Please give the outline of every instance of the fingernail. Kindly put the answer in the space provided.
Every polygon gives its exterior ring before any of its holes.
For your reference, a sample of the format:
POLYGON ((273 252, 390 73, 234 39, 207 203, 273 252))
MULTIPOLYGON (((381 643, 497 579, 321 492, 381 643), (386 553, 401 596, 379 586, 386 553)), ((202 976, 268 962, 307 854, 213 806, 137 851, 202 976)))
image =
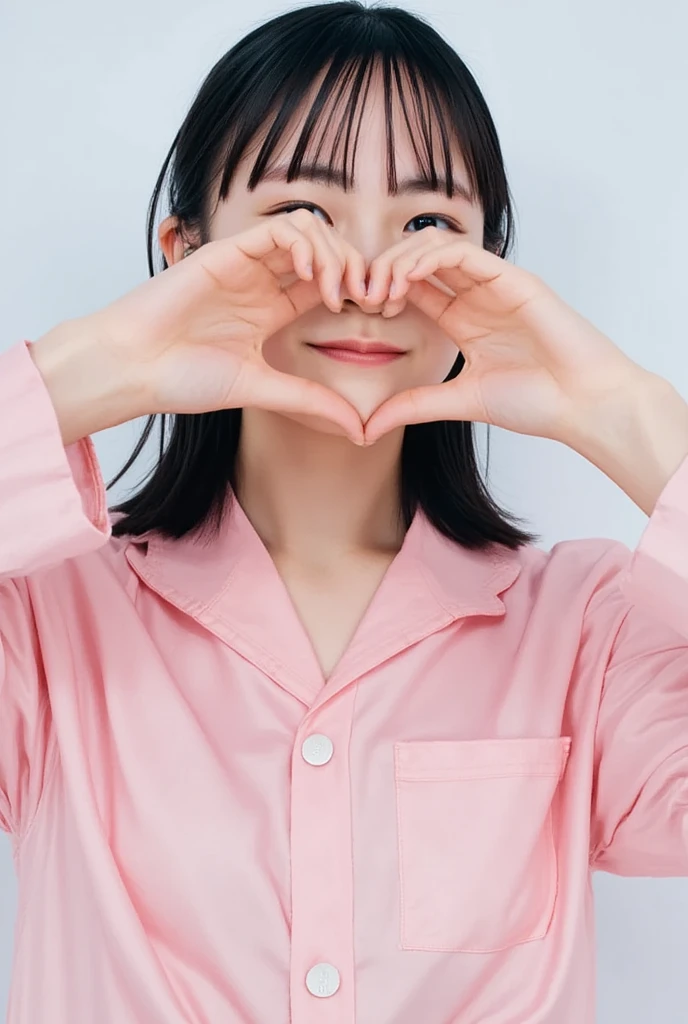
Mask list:
POLYGON ((389 292, 389 297, 392 298, 396 296, 398 290, 396 281, 393 280, 390 287, 389 292))

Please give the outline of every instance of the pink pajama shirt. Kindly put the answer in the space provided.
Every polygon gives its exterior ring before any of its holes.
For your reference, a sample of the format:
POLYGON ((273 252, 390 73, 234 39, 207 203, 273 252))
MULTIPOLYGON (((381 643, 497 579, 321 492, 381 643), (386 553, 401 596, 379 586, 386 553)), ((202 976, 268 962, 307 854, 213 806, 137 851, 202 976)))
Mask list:
POLYGON ((344 654, 327 681, 274 563, 236 500, 216 541, 112 538, 103 479, 90 437, 64 448, 48 391, 23 341, 0 354, 0 824, 11 836, 20 892, 8 1024, 593 1024, 596 956, 591 871, 660 876, 688 874, 688 459, 669 480, 635 550, 609 539, 563 541, 552 548, 469 552, 440 535, 419 511, 344 654))

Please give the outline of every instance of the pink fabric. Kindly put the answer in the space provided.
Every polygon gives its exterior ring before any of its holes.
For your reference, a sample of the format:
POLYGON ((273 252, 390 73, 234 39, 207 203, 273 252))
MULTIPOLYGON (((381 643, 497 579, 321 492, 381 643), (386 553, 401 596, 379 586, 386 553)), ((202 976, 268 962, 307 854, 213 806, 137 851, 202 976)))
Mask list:
POLYGON ((446 540, 418 513, 346 652, 327 683, 270 556, 236 501, 218 542, 112 539, 104 485, 90 438, 64 449, 48 392, 23 342, 0 355, 0 824, 12 837, 20 894, 8 1024, 529 1024, 588 1024, 594 1020, 595 964, 592 869, 627 875, 688 875, 688 459, 666 487, 635 551, 608 539, 564 541, 547 550, 473 554, 446 540))

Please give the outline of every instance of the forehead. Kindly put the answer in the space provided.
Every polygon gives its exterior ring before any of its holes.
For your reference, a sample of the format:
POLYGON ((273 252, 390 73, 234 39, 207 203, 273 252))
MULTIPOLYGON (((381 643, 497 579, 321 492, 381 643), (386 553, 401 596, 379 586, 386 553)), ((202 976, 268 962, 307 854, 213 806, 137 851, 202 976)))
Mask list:
MULTIPOLYGON (((284 123, 281 135, 258 173, 253 175, 256 182, 282 179, 286 167, 310 177, 309 168, 329 168, 334 172, 331 183, 336 183, 338 174, 347 188, 359 189, 368 185, 387 186, 394 182, 416 183, 416 191, 435 174, 440 181, 439 190, 445 191, 446 178, 450 177, 460 196, 475 205, 480 204, 470 182, 459 141, 446 108, 403 68, 385 80, 379 66, 371 65, 362 81, 356 81, 355 67, 340 72, 335 81, 325 82, 327 68, 311 84, 291 115, 284 123), (449 166, 446 157, 447 148, 450 154, 449 166)), ((273 129, 274 117, 257 136, 242 160, 247 178, 261 148, 273 129)))

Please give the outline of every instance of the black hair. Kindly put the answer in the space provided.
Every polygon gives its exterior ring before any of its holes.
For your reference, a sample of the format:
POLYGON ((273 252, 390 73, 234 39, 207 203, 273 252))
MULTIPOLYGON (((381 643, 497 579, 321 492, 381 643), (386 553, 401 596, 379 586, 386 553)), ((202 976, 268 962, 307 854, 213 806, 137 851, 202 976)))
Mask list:
MULTIPOLYGON (((344 0, 294 8, 253 29, 217 61, 201 85, 163 163, 150 203, 146 225, 149 275, 155 275, 153 255, 154 220, 169 169, 169 214, 178 217, 181 237, 210 242, 211 195, 219 177, 218 202, 226 197, 239 160, 267 130, 247 187, 256 187, 271 155, 319 75, 325 74, 290 163, 289 181, 298 176, 307 144, 327 102, 340 88, 348 101, 344 153, 355 154, 348 137, 367 73, 382 67, 386 102, 389 189, 394 191, 396 179, 391 122, 391 87, 394 79, 405 112, 401 73, 407 71, 413 102, 422 130, 411 135, 420 170, 437 189, 431 126, 436 125, 441 137, 448 196, 452 197, 451 141, 458 141, 474 196, 480 201, 484 215, 483 247, 506 259, 513 241, 514 212, 496 127, 475 79, 454 49, 422 17, 398 7, 366 6, 358 0, 344 0)), ((121 514, 113 525, 113 534, 139 536, 152 530, 177 539, 192 531, 216 533, 236 489, 235 466, 241 427, 242 409, 227 409, 198 414, 161 414, 158 460, 138 492, 109 511, 121 514), (167 431, 166 415, 173 419, 167 431)), ((475 449, 474 425, 467 421, 438 421, 405 426, 402 444, 400 474, 400 513, 407 528, 418 505, 438 531, 469 549, 485 549, 496 543, 515 550, 540 538, 515 526, 519 518, 496 505, 481 475, 475 449)), ((106 487, 113 487, 139 457, 157 417, 151 415, 128 462, 106 487)), ((446 380, 459 374, 465 362, 460 353, 446 380)), ((161 270, 169 266, 163 254, 161 270)))

